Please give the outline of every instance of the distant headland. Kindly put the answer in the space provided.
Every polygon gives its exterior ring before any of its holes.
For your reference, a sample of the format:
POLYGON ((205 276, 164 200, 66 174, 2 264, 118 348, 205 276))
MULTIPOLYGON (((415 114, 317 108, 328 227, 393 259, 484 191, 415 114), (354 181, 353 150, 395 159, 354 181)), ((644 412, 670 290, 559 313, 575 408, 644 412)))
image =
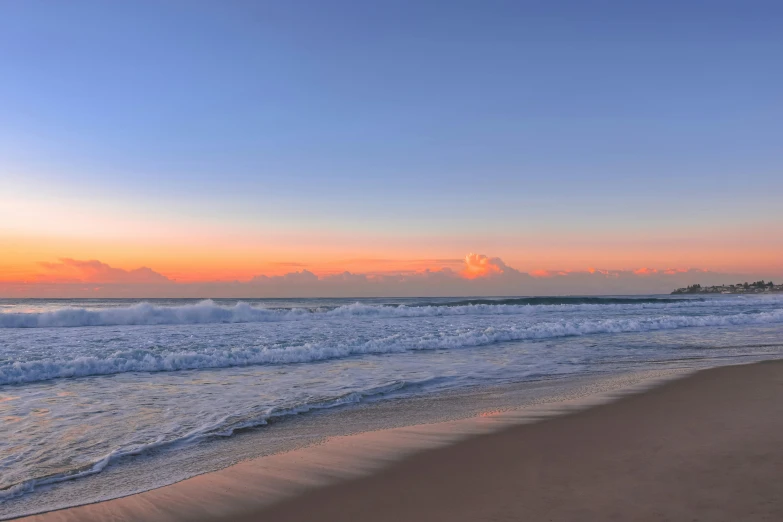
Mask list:
POLYGON ((749 283, 748 282, 729 285, 720 285, 704 287, 698 284, 676 289, 670 294, 733 294, 762 293, 783 292, 783 284, 775 285, 772 281, 766 282, 763 280, 757 282, 749 283))

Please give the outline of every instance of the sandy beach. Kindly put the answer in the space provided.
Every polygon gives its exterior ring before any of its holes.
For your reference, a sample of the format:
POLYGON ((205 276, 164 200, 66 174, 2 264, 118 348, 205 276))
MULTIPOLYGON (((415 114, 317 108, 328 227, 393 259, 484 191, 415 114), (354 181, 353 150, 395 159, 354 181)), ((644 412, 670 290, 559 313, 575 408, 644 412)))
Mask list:
POLYGON ((482 522, 783 521, 783 178, 780 174, 783 76, 774 65, 783 51, 783 1, 752 8, 731 2, 182 1, 37 0, 0 3, 0 385, 0 522, 482 522))
POLYGON ((588 520, 700 520, 720 521, 783 520, 783 362, 764 363, 711 369, 605 404, 531 423, 501 427, 512 418, 489 414, 475 423, 442 423, 436 426, 382 431, 347 437, 318 446, 252 461, 138 495, 21 519, 30 522, 110 520, 298 521, 487 520, 581 521, 588 520), (397 459, 383 448, 387 446, 425 449, 397 459), (380 455, 374 461, 365 457, 374 451, 380 455))

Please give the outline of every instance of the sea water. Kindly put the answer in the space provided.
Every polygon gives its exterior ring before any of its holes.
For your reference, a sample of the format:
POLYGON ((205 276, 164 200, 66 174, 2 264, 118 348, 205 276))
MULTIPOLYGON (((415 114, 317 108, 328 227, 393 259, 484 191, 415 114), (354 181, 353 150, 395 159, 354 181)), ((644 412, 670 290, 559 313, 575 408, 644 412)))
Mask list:
MULTIPOLYGON (((766 295, 432 299, 160 300, 0 300, 0 519, 34 511, 36 506, 62 507, 155 487, 230 463, 216 456, 238 432, 256 431, 251 450, 244 448, 244 456, 268 453, 281 439, 265 439, 264 426, 272 421, 299 418, 318 411, 322 424, 353 405, 466 393, 510 384, 584 378, 664 368, 696 368, 783 356, 783 295, 766 295), (156 462, 171 468, 189 452, 198 455, 176 472, 163 474, 156 462), (86 480, 101 496, 68 495, 86 480), (97 485, 132 482, 132 489, 97 485)), ((406 409, 396 409, 394 415, 406 416, 406 409)), ((285 437, 297 437, 297 427, 285 437)))

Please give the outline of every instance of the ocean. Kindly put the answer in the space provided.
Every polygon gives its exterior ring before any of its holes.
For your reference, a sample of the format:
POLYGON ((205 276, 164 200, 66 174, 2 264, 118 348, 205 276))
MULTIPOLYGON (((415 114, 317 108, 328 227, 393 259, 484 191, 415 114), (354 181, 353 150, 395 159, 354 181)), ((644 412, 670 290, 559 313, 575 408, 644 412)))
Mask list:
POLYGON ((541 395, 557 386, 645 371, 682 370, 776 358, 783 356, 783 296, 777 295, 368 299, 148 300, 0 300, 0 519, 120 496, 166 484, 248 458, 313 442, 319 437, 470 412, 471 397, 490 389, 502 404, 504 387, 514 387, 515 394, 541 395))

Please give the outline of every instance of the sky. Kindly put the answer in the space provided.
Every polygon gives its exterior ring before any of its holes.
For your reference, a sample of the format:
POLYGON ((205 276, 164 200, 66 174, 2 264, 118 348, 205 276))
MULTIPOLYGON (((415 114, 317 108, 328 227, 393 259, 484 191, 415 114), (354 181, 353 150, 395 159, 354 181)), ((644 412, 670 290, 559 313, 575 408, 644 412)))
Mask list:
POLYGON ((12 0, 0 3, 0 297, 55 295, 270 294, 404 294, 646 292, 711 278, 783 278, 783 30, 783 5, 772 1, 550 2, 516 1, 137 1, 133 2, 12 0), (290 286, 301 275, 316 277, 315 286, 290 286), (374 281, 351 286, 344 274, 374 281), (527 276, 509 286, 509 273, 527 276), (476 265, 471 259, 498 260, 476 265))

